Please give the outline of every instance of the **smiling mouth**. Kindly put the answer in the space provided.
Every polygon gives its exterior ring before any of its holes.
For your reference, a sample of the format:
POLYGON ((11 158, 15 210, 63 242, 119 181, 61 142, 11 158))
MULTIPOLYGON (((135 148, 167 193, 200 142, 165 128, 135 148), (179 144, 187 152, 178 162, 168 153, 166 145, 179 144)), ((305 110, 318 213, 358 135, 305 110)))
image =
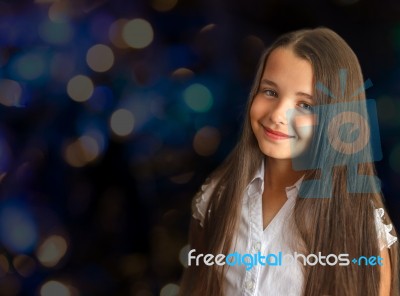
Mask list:
POLYGON ((269 128, 263 126, 264 132, 265 135, 271 139, 276 140, 281 140, 294 138, 296 137, 292 136, 276 131, 273 130, 269 128))

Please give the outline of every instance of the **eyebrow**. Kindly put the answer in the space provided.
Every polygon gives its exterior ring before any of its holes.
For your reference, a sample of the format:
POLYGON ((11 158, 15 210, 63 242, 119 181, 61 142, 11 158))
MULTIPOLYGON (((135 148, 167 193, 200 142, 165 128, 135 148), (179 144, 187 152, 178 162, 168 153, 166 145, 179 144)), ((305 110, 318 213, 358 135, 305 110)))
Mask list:
MULTIPOLYGON (((260 85, 265 84, 270 85, 274 87, 278 88, 278 85, 274 82, 270 80, 264 78, 263 80, 262 78, 260 85)), ((302 92, 296 92, 296 95, 303 96, 309 98, 311 100, 313 100, 313 96, 309 94, 302 92)))

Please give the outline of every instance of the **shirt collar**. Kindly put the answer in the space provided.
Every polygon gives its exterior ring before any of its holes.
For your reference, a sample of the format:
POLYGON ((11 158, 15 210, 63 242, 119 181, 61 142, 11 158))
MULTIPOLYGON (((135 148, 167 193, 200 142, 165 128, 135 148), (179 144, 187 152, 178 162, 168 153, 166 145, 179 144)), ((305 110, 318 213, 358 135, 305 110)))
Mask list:
POLYGON ((248 188, 247 187, 248 195, 251 196, 257 193, 262 193, 264 188, 264 161, 262 161, 260 166, 257 170, 254 176, 250 182, 248 188))
MULTIPOLYGON (((249 197, 257 193, 262 193, 264 189, 264 178, 265 162, 263 159, 260 166, 251 180, 247 189, 249 197)), ((292 199, 296 198, 300 189, 301 184, 304 178, 304 175, 291 186, 286 187, 285 189, 288 199, 292 199)))
POLYGON ((288 199, 292 199, 297 198, 298 194, 298 193, 300 189, 301 184, 304 178, 304 175, 296 181, 294 185, 286 187, 285 189, 288 199))
POLYGON ((254 180, 259 179, 262 181, 264 181, 264 161, 262 161, 260 166, 256 172, 256 173, 250 183, 252 183, 254 180))

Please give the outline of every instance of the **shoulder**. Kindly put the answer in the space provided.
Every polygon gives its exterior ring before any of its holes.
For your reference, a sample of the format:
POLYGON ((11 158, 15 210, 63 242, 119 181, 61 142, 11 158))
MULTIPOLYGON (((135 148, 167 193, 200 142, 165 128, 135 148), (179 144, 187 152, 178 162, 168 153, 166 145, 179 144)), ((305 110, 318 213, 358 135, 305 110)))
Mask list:
POLYGON ((378 237, 379 244, 380 250, 383 250, 384 248, 388 248, 397 241, 397 237, 391 234, 392 228, 393 230, 393 225, 391 224, 386 224, 384 223, 385 215, 385 210, 382 208, 374 208, 375 224, 378 237))
POLYGON ((200 189, 194 197, 192 201, 192 217, 199 221, 201 226, 204 226, 204 221, 206 213, 210 198, 214 191, 216 186, 216 181, 212 179, 207 179, 200 189))

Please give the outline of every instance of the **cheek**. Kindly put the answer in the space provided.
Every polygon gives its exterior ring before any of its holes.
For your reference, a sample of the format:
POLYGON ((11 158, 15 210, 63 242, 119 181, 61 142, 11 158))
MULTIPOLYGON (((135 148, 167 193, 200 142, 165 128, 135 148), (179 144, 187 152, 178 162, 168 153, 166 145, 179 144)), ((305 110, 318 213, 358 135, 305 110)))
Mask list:
POLYGON ((294 124, 294 128, 299 137, 303 139, 311 139, 313 132, 314 126, 316 123, 316 119, 315 115, 302 115, 300 116, 296 116, 293 120, 294 124))
POLYGON ((257 120, 258 115, 257 114, 257 110, 258 112, 257 106, 254 100, 250 108, 250 112, 249 114, 251 123, 252 123, 253 126, 253 122, 256 120, 257 120))
POLYGON ((262 111, 263 109, 261 101, 255 97, 252 103, 250 110, 250 118, 252 122, 255 121, 257 121, 262 115, 262 111))
POLYGON ((313 130, 312 126, 304 126, 300 128, 299 128, 297 133, 301 139, 306 140, 307 140, 311 139, 313 131, 313 130))

